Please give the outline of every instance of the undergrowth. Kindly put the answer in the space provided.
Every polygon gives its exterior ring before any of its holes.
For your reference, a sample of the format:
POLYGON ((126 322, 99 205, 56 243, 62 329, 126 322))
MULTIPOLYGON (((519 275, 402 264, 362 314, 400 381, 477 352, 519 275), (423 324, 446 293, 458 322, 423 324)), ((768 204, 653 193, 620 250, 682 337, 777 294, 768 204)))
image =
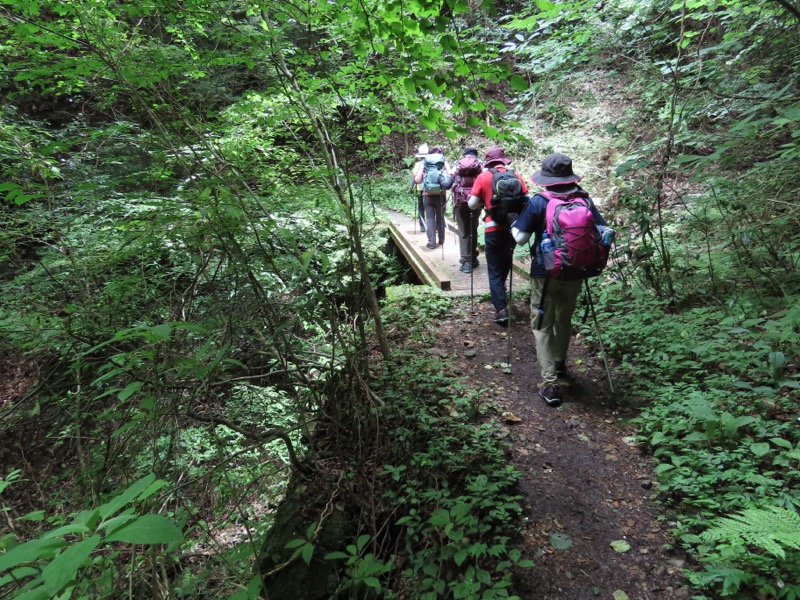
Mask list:
POLYGON ((794 534, 776 537, 766 528, 754 528, 747 537, 730 527, 721 527, 722 519, 738 513, 744 525, 762 523, 764 511, 772 510, 772 520, 790 524, 800 506, 800 435, 796 426, 800 417, 797 401, 800 381, 794 360, 800 350, 797 333, 800 328, 800 296, 772 299, 741 294, 719 305, 698 306, 678 312, 668 311, 668 304, 615 283, 605 284, 599 294, 605 344, 621 361, 620 372, 627 401, 641 410, 638 422, 642 444, 653 453, 660 482, 660 499, 674 513, 677 542, 700 566, 687 572, 690 582, 706 593, 695 598, 729 597, 739 599, 765 597, 794 599, 800 596, 800 554, 794 541, 800 533, 795 525, 794 534))
MULTIPOLYGON (((480 402, 481 392, 469 387, 447 361, 434 356, 421 356, 414 343, 410 343, 392 366, 380 370, 376 383, 386 403, 384 422, 392 428, 390 436, 395 442, 383 470, 386 478, 384 500, 393 511, 392 521, 401 544, 403 560, 397 565, 403 588, 410 589, 414 598, 509 598, 512 569, 533 565, 514 547, 513 540, 518 534, 522 512, 521 499, 516 484, 521 475, 509 464, 506 446, 495 422, 481 418, 478 425, 475 421, 493 409, 480 402)), ((387 322, 400 325, 410 340, 427 338, 426 334, 450 309, 450 301, 431 289, 407 287, 398 292, 383 310, 387 322)))

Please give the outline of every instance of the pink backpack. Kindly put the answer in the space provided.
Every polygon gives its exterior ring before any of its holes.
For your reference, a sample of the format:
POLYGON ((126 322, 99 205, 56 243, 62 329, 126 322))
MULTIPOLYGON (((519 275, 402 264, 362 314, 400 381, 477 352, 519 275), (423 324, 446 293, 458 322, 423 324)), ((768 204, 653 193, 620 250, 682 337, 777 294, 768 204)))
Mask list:
POLYGON ((546 230, 553 242, 555 258, 554 267, 547 272, 550 277, 565 279, 583 279, 599 275, 607 264, 610 246, 604 245, 593 214, 590 208, 589 196, 584 190, 564 194, 558 194, 548 191, 537 192, 548 200, 546 211, 546 230))
POLYGON ((467 204, 471 190, 477 176, 481 173, 482 165, 478 158, 471 155, 466 155, 459 159, 455 166, 456 181, 453 187, 453 201, 455 205, 467 204))

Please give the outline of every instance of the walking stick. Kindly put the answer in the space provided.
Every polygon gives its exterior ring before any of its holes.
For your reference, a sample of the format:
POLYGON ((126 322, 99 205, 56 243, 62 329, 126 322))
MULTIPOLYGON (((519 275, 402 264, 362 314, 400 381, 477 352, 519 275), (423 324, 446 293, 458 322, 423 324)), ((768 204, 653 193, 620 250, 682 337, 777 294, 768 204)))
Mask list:
POLYGON ((473 267, 474 259, 474 248, 473 246, 474 230, 473 223, 474 213, 471 209, 469 212, 470 222, 470 239, 469 243, 470 253, 470 308, 471 312, 474 312, 474 266, 473 267))
POLYGON ((601 333, 595 310, 593 304, 588 279, 584 279, 585 283, 587 297, 595 328, 607 376, 610 390, 613 396, 615 394, 609 366, 607 361, 606 354, 601 337, 601 333))
POLYGON ((511 342, 512 314, 511 305, 513 290, 513 263, 514 245, 510 243, 509 255, 510 253, 509 276, 509 291, 507 305, 506 309, 508 314, 507 337, 507 362, 509 370, 511 370, 511 342))

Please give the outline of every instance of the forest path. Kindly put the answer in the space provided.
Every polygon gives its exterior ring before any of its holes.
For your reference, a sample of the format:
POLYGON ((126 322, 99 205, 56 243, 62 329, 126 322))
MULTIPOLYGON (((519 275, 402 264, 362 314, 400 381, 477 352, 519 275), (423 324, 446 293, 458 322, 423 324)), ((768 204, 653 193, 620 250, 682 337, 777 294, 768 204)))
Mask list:
POLYGON ((457 370, 472 380, 475 389, 486 389, 485 400, 495 403, 503 413, 514 465, 523 475, 519 486, 524 498, 526 524, 522 553, 534 561, 536 566, 519 574, 516 591, 523 600, 626 600, 684 599, 692 596, 679 573, 683 559, 663 549, 671 542, 668 525, 658 518, 659 511, 653 497, 657 486, 650 464, 634 444, 634 428, 626 422, 632 415, 621 409, 612 399, 601 359, 591 345, 574 338, 567 365, 575 378, 561 407, 549 408, 535 391, 539 379, 527 300, 517 299, 512 303, 512 322, 508 330, 492 323, 493 308, 488 301, 476 302, 472 313, 468 299, 455 302, 452 318, 442 321, 438 338, 452 345, 440 348, 455 358, 457 370), (505 373, 503 365, 511 363, 511 374, 505 373))

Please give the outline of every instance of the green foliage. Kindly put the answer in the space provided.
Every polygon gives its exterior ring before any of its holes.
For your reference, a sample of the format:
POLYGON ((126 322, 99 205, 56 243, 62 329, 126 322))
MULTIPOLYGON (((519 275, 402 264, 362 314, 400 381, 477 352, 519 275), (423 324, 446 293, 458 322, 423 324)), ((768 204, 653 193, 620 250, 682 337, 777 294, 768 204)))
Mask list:
POLYGON ((731 543, 742 542, 756 546, 782 559, 786 558, 784 547, 800 551, 800 516, 795 512, 778 507, 760 508, 752 507, 733 517, 719 519, 714 526, 705 531, 702 537, 711 541, 731 543))
POLYGON ((388 488, 386 499, 395 510, 393 522, 403 530, 401 535, 408 558, 402 575, 404 580, 413 586, 415 598, 434 598, 449 594, 456 598, 509 598, 512 568, 532 566, 514 546, 513 539, 518 528, 522 509, 515 485, 519 475, 508 463, 498 424, 488 423, 477 426, 464 419, 475 415, 478 392, 459 388, 444 364, 435 358, 422 359, 409 355, 391 372, 391 381, 402 382, 402 386, 383 384, 388 422, 393 423, 394 454, 383 468, 388 488))
POLYGON ((372 553, 366 551, 370 538, 369 534, 363 534, 357 539, 355 544, 347 545, 345 552, 337 551, 329 553, 325 556, 326 560, 345 559, 345 576, 336 593, 349 592, 358 594, 360 590, 372 589, 378 592, 382 591, 381 577, 393 569, 392 561, 387 562, 380 560, 372 553))
MULTIPOLYGON (((0 555, 0 589, 17 597, 34 598, 50 598, 73 593, 88 595, 109 596, 123 584, 117 579, 115 560, 125 554, 116 543, 153 546, 152 556, 164 560, 184 541, 181 529, 172 519, 162 515, 143 512, 139 506, 160 491, 167 484, 151 474, 130 485, 125 491, 96 508, 73 514, 71 520, 63 519, 64 524, 41 534, 38 538, 26 541, 19 540, 10 534, 0 540, 0 546, 6 551, 0 555)), ((130 551, 130 574, 143 560, 130 551)), ((3 488, 14 481, 8 478, 3 488)))
POLYGON ((435 326, 436 321, 448 314, 452 305, 451 299, 437 290, 428 286, 395 286, 388 292, 384 310, 387 321, 398 326, 406 333, 424 332, 435 326))
MULTIPOLYGON (((677 515, 677 537, 681 544, 704 565, 702 570, 688 573, 694 586, 725 597, 747 598, 759 593, 779 598, 793 598, 797 591, 792 580, 797 564, 796 552, 787 553, 786 561, 766 553, 747 552, 740 541, 706 532, 723 518, 738 512, 754 515, 752 511, 769 503, 792 512, 800 505, 800 480, 797 476, 800 441, 796 431, 797 406, 793 399, 798 386, 796 367, 785 359, 798 353, 797 297, 737 296, 718 306, 694 306, 671 312, 668 305, 617 283, 601 286, 596 295, 602 307, 604 343, 622 360, 623 387, 630 402, 641 402, 641 416, 637 419, 643 443, 652 451, 661 485, 659 496, 677 515)), ((768 545, 768 533, 762 541, 768 545)))

